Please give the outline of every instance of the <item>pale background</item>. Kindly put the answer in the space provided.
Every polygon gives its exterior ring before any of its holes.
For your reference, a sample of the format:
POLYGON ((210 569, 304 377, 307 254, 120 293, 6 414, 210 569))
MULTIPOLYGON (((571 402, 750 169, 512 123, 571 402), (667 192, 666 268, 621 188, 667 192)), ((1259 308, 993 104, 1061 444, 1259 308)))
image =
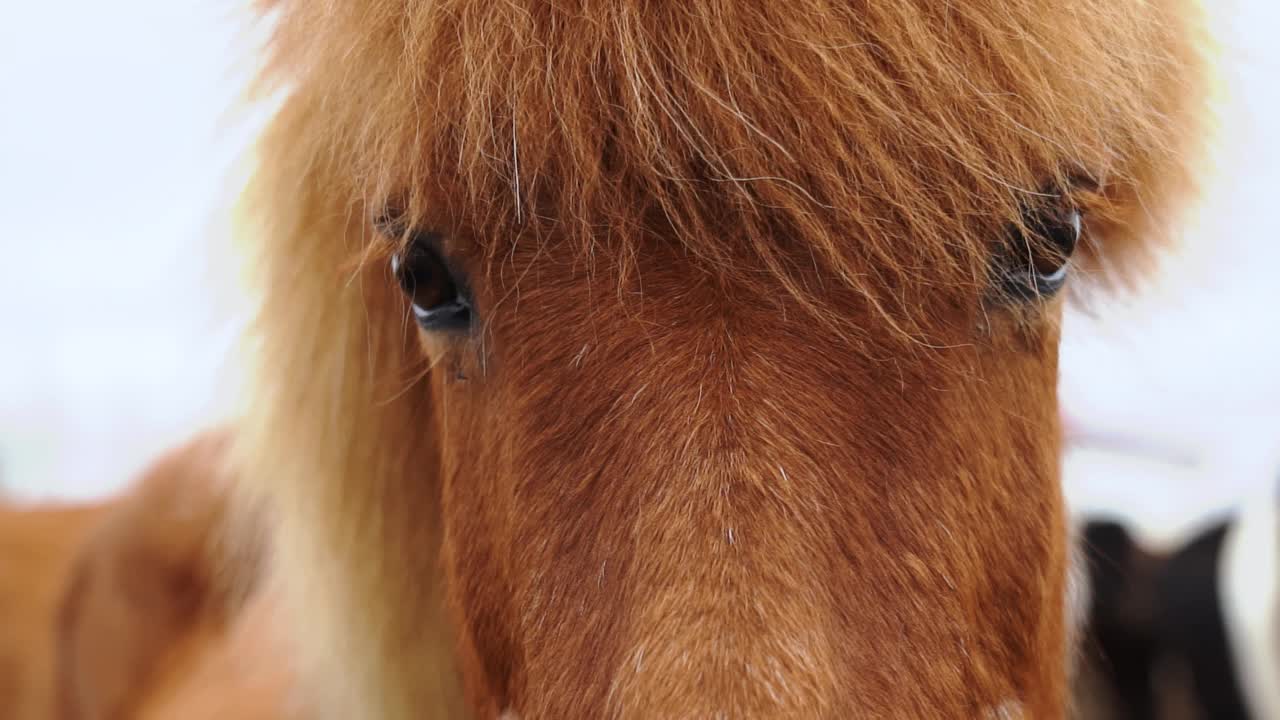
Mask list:
MULTIPOLYGON (((242 318, 226 248, 227 207, 240 170, 236 162, 260 119, 231 111, 249 68, 254 41, 238 23, 242 10, 236 0, 150 0, 34 2, 0 2, 0 485, 29 497, 90 497, 118 487, 153 454, 230 410, 228 353, 242 318)), ((1067 320, 1062 386, 1066 408, 1093 430, 1149 445, 1164 461, 1096 450, 1077 450, 1065 458, 1068 497, 1081 510, 1107 509, 1140 522, 1153 536, 1168 535, 1246 498, 1274 494, 1280 472, 1280 286, 1280 136, 1272 130, 1280 113, 1280 4, 1273 0, 1210 1, 1224 43, 1226 88, 1218 159, 1204 204, 1188 214, 1188 250, 1168 263, 1156 286, 1138 301, 1102 309, 1095 320, 1074 313, 1067 320)))

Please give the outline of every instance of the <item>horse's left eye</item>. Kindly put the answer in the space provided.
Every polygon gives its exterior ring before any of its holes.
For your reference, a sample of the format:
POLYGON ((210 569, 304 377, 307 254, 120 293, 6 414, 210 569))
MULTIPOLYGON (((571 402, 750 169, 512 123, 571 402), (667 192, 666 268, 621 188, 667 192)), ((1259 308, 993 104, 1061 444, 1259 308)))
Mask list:
POLYGON ((1082 234, 1083 215, 1075 206, 1050 203, 1029 213, 1024 217, 1022 227, 1011 228, 1005 246, 997 256, 995 272, 1000 289, 1005 296, 1015 300, 1027 300, 1050 297, 1064 287, 1070 259, 1082 234))
POLYGON ((392 269, 401 288, 411 301, 414 314, 420 325, 426 330, 462 330, 470 327, 473 313, 471 299, 463 283, 459 281, 439 251, 439 237, 431 233, 414 237, 407 248, 392 257, 392 269))

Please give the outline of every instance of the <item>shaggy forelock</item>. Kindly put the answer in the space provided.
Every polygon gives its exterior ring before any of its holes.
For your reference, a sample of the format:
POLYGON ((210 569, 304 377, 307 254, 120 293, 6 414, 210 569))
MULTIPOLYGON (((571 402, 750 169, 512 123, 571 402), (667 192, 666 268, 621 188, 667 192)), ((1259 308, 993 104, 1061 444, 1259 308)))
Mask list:
POLYGON ((1187 179, 1182 156, 1189 124, 1180 85, 1197 82, 1182 0, 1162 3, 1074 1, 947 2, 653 2, 513 0, 509 2, 368 0, 361 2, 283 2, 270 81, 294 83, 293 105, 300 114, 324 119, 286 128, 318 158, 338 162, 351 181, 351 201, 370 207, 395 200, 414 222, 444 216, 501 255, 516 241, 568 242, 626 259, 652 238, 680 243, 689 254, 732 276, 764 268, 803 298, 797 264, 817 268, 822 278, 837 278, 882 305, 914 288, 982 286, 989 249, 1027 203, 1085 176, 1110 190, 1083 198, 1095 228, 1116 246, 1155 232, 1173 193, 1187 179))

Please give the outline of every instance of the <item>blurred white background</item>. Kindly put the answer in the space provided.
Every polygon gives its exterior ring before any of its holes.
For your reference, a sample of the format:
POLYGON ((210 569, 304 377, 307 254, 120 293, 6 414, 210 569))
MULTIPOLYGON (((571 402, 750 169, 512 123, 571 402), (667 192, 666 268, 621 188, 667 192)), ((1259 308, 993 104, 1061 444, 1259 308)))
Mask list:
MULTIPOLYGON (((242 319, 226 249, 234 171, 259 119, 232 111, 252 65, 252 44, 243 34, 239 0, 126 0, 110 3, 76 1, 0 4, 0 485, 32 497, 86 497, 114 489, 158 451, 230 410, 227 355, 242 319)), ((1067 318, 1062 385, 1066 409, 1093 431, 1140 440, 1181 462, 1147 460, 1100 449, 1079 449, 1066 457, 1067 494, 1078 509, 1110 509, 1160 534, 1184 527, 1244 497, 1273 493, 1280 470, 1280 311, 1278 212, 1280 200, 1280 136, 1272 128, 1280 114, 1280 4, 1272 0, 1209 0, 1223 45, 1225 91, 1219 152, 1203 203, 1189 214, 1187 249, 1171 260, 1151 291, 1131 302, 1067 318)))
POLYGON ((228 409, 227 386, 218 382, 237 328, 227 260, 217 252, 228 244, 229 176, 250 135, 251 123, 232 112, 249 71, 251 44, 241 37, 241 0, 128 0, 110 3, 75 1, 0 4, 0 483, 40 496, 90 496, 116 487, 152 455, 228 409))

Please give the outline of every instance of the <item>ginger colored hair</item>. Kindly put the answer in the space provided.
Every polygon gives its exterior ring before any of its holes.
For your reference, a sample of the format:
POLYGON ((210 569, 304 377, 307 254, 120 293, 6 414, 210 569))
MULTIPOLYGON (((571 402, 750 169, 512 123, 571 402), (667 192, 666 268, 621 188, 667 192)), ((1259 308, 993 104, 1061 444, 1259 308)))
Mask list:
POLYGON ((248 207, 262 297, 254 357, 258 374, 242 445, 246 494, 274 514, 275 570, 318 705, 338 717, 494 717, 508 709, 523 717, 978 717, 1014 702, 1035 718, 1062 717, 1064 701, 1066 536, 1058 482, 1057 299, 1014 300, 992 292, 992 264, 1038 204, 1066 201, 1086 216, 1072 282, 1107 269, 1124 279, 1148 260, 1192 182, 1203 85, 1197 8, 1188 0, 753 1, 477 0, 274 0, 268 9, 275 26, 262 88, 287 95, 263 142, 248 207), (430 232, 474 296, 475 325, 466 333, 420 332, 385 260, 430 232))

